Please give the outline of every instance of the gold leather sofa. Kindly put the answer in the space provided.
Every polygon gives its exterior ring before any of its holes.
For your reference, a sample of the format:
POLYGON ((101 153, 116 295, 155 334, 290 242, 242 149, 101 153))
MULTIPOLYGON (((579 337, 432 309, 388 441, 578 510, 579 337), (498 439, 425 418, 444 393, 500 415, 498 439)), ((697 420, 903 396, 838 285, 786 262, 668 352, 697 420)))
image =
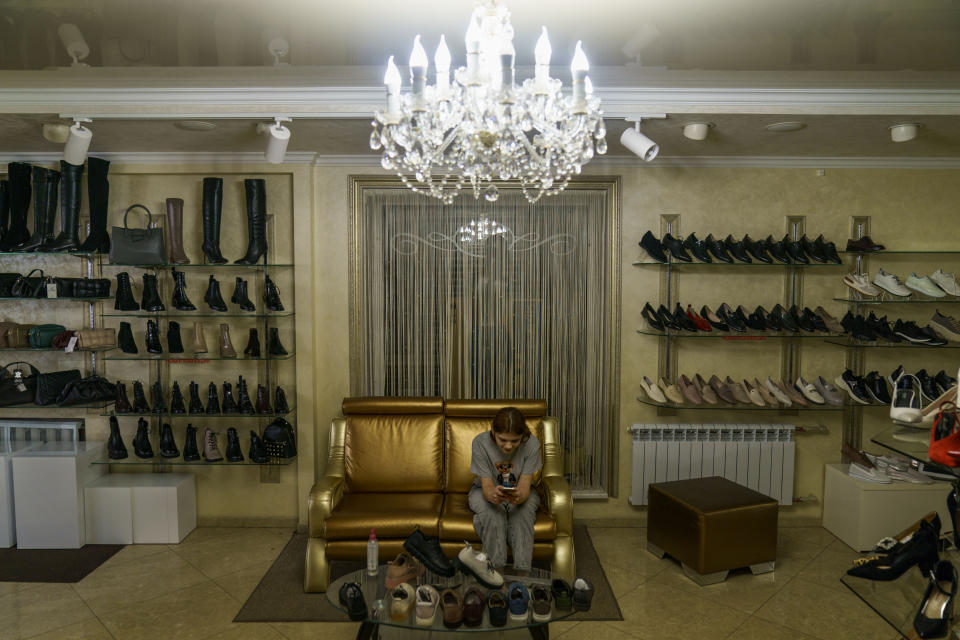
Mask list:
POLYGON ((328 459, 324 477, 310 490, 308 520, 309 537, 305 561, 305 592, 324 592, 329 584, 331 560, 364 560, 370 528, 376 529, 381 563, 392 559, 402 550, 402 543, 418 525, 426 535, 439 536, 444 553, 452 559, 467 540, 479 544, 466 498, 474 477, 469 470, 473 437, 489 428, 496 411, 509 405, 522 411, 532 432, 542 443, 543 465, 532 481, 542 500, 535 524, 534 560, 549 558, 552 572, 572 582, 576 572, 572 535, 572 504, 569 484, 564 478, 557 419, 546 416, 546 403, 541 400, 444 400, 438 397, 368 397, 343 399, 342 416, 335 418, 330 426, 328 459))

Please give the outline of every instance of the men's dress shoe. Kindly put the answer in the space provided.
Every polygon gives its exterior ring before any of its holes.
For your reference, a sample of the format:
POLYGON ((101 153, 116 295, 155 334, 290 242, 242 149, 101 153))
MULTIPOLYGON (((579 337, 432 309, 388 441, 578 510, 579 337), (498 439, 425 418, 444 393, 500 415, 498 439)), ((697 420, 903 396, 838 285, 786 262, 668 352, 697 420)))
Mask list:
POLYGON ((652 329, 661 332, 665 330, 665 325, 659 317, 655 309, 648 302, 645 305, 641 313, 642 317, 645 319, 652 329))
POLYGON ((867 374, 864 379, 864 384, 868 392, 875 402, 886 405, 891 404, 891 399, 886 380, 876 371, 872 371, 867 374))
POLYGON ((715 375, 710 378, 709 384, 713 389, 718 397, 724 402, 732 405, 738 402, 734 396, 732 390, 721 380, 715 375))
POLYGON ((755 312, 749 313, 740 305, 735 312, 739 320, 740 318, 746 326, 754 331, 765 331, 767 327, 765 319, 762 315, 755 312))
POLYGON ((644 376, 641 381, 641 387, 649 398, 654 402, 664 404, 667 402, 667 398, 656 384, 651 381, 648 377, 644 376))
POLYGON ((843 395, 831 384, 821 376, 818 376, 813 383, 817 391, 824 400, 829 404, 835 406, 842 406, 844 403, 843 395))
POLYGON ((672 259, 684 262, 692 262, 692 258, 687 252, 682 241, 668 233, 663 236, 662 244, 669 252, 672 259))
POLYGON ((499 589, 503 584, 503 577, 494 568, 485 553, 474 551, 468 541, 453 562, 462 573, 473 575, 481 584, 490 589, 499 589))
POLYGON ((729 254, 738 261, 745 263, 752 263, 752 260, 746 252, 743 242, 734 240, 732 235, 728 235, 724 241, 724 246, 729 254))
POLYGON ((749 381, 745 379, 743 382, 743 387, 751 404, 761 407, 767 406, 767 404, 757 388, 752 386, 749 381))
POLYGON ((899 551, 874 559, 856 565, 846 572, 851 576, 880 581, 887 581, 894 580, 915 565, 919 565, 922 572, 927 573, 932 570, 938 561, 937 542, 937 535, 929 524, 921 523, 920 528, 912 535, 910 540, 901 547, 899 551))
POLYGON ((594 593, 594 588, 591 582, 585 578, 581 577, 577 577, 574 581, 573 586, 573 608, 577 611, 589 611, 591 606, 592 600, 594 593))
POLYGON ((418 527, 403 543, 403 548, 423 563, 431 571, 441 576, 452 577, 456 574, 456 569, 453 564, 443 553, 437 537, 425 535, 418 527))
POLYGON ((843 279, 843 283, 850 288, 867 297, 875 297, 880 294, 880 290, 875 286, 869 282, 866 275, 860 274, 846 274, 843 279))
POLYGON ((816 324, 807 316, 795 305, 790 308, 788 313, 791 317, 802 330, 811 333, 816 332, 816 324))
POLYGON ((561 578, 554 578, 551 584, 551 588, 554 604, 557 610, 564 611, 572 609, 572 587, 567 581, 561 578))
POLYGON ((440 601, 439 592, 432 586, 428 584, 417 586, 416 593, 415 616, 417 626, 426 627, 432 626, 435 622, 436 616, 440 601))
POLYGON ((951 621, 953 614, 953 606, 958 586, 958 579, 957 570, 950 561, 938 561, 929 575, 928 583, 919 609, 914 619, 914 629, 919 637, 923 639, 944 638, 949 634, 951 621))
POLYGON ((725 263, 728 264, 733 263, 733 259, 729 254, 723 241, 714 239, 711 233, 705 238, 704 242, 717 262, 725 263))
POLYGON ((777 241, 773 240, 772 236, 768 236, 764 242, 764 247, 768 254, 777 262, 784 264, 790 264, 791 262, 790 258, 786 251, 782 241, 777 241))
POLYGON ((668 262, 667 257, 664 252, 661 242, 648 230, 643 236, 639 244, 648 254, 652 258, 656 261, 662 263, 668 262))
POLYGON ((781 331, 783 327, 779 316, 767 311, 764 307, 758 306, 755 310, 753 315, 755 315, 762 320, 766 328, 772 331, 781 331))
POLYGON ((807 238, 804 233, 798 241, 801 248, 807 256, 816 262, 821 263, 826 263, 828 258, 820 251, 816 245, 807 238))
POLYGON ((542 585, 533 585, 531 592, 531 600, 532 618, 534 622, 548 622, 551 618, 551 606, 550 591, 542 585))
POLYGON ((457 590, 448 588, 440 592, 440 604, 443 614, 443 623, 446 628, 454 628, 459 627, 463 620, 463 602, 457 590))
POLYGON ((685 375, 680 375, 677 380, 677 386, 680 390, 683 396, 694 405, 702 405, 704 400, 697 389, 685 375))
POLYGON ((677 331, 681 330, 681 325, 676 320, 673 315, 662 303, 657 310, 657 315, 666 328, 672 329, 677 331))
POLYGON ((795 318, 790 315, 788 311, 779 304, 776 304, 770 314, 776 319, 774 321, 779 323, 784 331, 795 333, 799 332, 800 328, 795 318))
POLYGON ((780 386, 772 380, 769 376, 764 382, 764 386, 771 395, 780 403, 788 407, 792 406, 793 402, 780 386))
POLYGON ((351 620, 356 621, 362 621, 366 619, 367 615, 367 608, 363 594, 360 585, 354 582, 350 582, 342 585, 338 594, 339 600, 342 606, 346 609, 351 620))
POLYGON ((930 297, 941 298, 946 296, 946 292, 938 286, 927 276, 919 276, 915 273, 911 273, 904 284, 908 288, 912 289, 930 297))
POLYGON ((471 587, 466 592, 464 596, 463 603, 464 610, 463 617, 464 624, 469 627, 474 627, 478 626, 482 623, 484 610, 486 602, 486 597, 482 591, 476 587, 471 587))
POLYGON ((792 240, 788 233, 782 240, 785 250, 793 263, 800 264, 809 264, 810 260, 803 249, 799 241, 792 240))
POLYGON ((904 285, 896 274, 887 273, 884 269, 880 268, 873 279, 873 284, 882 289, 896 296, 905 297, 912 295, 912 291, 904 285))
POLYGON ((408 583, 401 583, 390 592, 389 600, 390 616, 394 622, 406 622, 409 618, 410 614, 413 610, 415 602, 415 592, 413 587, 408 583))
POLYGON ((718 404, 719 398, 714 389, 704 380, 700 374, 694 374, 693 382, 699 394, 704 401, 709 404, 714 405, 718 404))
POLYGON ((696 323, 688 316, 679 303, 678 302, 672 315, 674 322, 684 330, 692 332, 697 332, 698 330, 696 323))
MULTIPOLYGON (((488 593, 487 600, 488 617, 491 625, 497 627, 502 627, 507 623, 508 611, 507 601, 502 591, 498 590, 492 590, 488 593)), ((570 601, 571 596, 568 596, 568 601, 570 601)))
POLYGON ((944 272, 942 268, 938 268, 934 273, 929 276, 930 280, 947 294, 951 296, 960 296, 960 286, 957 282, 953 273, 944 272))
POLYGON ((871 404, 872 399, 862 379, 854 374, 850 369, 846 369, 841 375, 836 377, 834 382, 838 388, 848 393, 849 396, 855 403, 865 405, 871 404))
POLYGON ((960 323, 951 316, 947 316, 940 313, 937 309, 931 320, 930 325, 934 331, 944 338, 951 341, 960 341, 960 323))
POLYGON ((928 374, 925 369, 921 369, 915 373, 915 375, 920 384, 923 396, 929 401, 934 399, 940 394, 935 379, 928 374))
POLYGON ((846 332, 838 320, 827 312, 822 306, 818 306, 815 310, 815 312, 821 319, 824 323, 828 331, 832 333, 841 334, 846 332))
POLYGON ((848 239, 846 247, 846 252, 860 253, 881 251, 885 250, 885 246, 874 243, 869 236, 864 236, 856 240, 848 239))
POLYGON ((712 331, 712 327, 710 323, 693 309, 692 305, 688 305, 686 312, 687 317, 692 321, 698 330, 707 332, 712 331))
POLYGON ((795 383, 794 388, 798 391, 810 402, 817 405, 821 405, 825 404, 825 400, 813 384, 809 383, 803 377, 798 377, 795 383))
POLYGON ((703 304, 700 311, 700 316, 706 319, 712 327, 720 331, 729 331, 730 327, 726 322, 721 320, 710 308, 703 304))
POLYGON ((735 381, 729 376, 727 376, 724 382, 737 402, 741 404, 751 404, 751 400, 747 394, 745 389, 740 383, 735 381))
POLYGON ((684 248, 688 250, 691 255, 701 262, 708 263, 712 263, 712 260, 708 252, 708 248, 705 242, 696 238, 695 234, 692 233, 687 236, 683 243, 684 248))
POLYGON ((763 383, 759 381, 756 377, 753 382, 753 387, 759 393, 765 404, 774 407, 780 402, 770 392, 763 383))
POLYGON ((789 397, 793 404, 804 406, 810 406, 811 403, 806 399, 802 393, 797 390, 794 386, 785 380, 776 383, 779 388, 789 397))
POLYGON ((818 332, 829 333, 829 330, 824 320, 808 308, 806 306, 803 310, 801 317, 818 332))
POLYGON ((957 379, 946 374, 945 370, 942 370, 937 373, 934 379, 941 393, 945 393, 949 390, 957 386, 957 379))
POLYGON ((827 263, 837 264, 841 264, 842 261, 837 252, 836 245, 832 242, 825 241, 822 234, 813 242, 814 250, 818 252, 818 254, 824 257, 827 263))
POLYGON ((717 309, 717 316, 733 330, 740 333, 744 333, 746 330, 746 317, 740 318, 727 303, 724 303, 717 309))
POLYGON ((519 582, 511 582, 507 591, 508 607, 511 620, 525 622, 528 617, 528 609, 530 597, 529 592, 525 585, 519 582))
POLYGON ((765 248, 765 243, 752 240, 749 235, 745 235, 742 241, 745 252, 753 259, 764 264, 771 264, 773 261, 772 257, 768 254, 765 248))
POLYGON ((684 397, 677 386, 668 382, 665 377, 661 377, 658 382, 658 384, 666 397, 671 402, 677 404, 684 404, 684 397))
POLYGON ((417 560, 407 553, 401 552, 394 560, 387 563, 385 582, 386 589, 392 589, 405 582, 414 583, 418 577, 424 573, 424 568, 417 560))

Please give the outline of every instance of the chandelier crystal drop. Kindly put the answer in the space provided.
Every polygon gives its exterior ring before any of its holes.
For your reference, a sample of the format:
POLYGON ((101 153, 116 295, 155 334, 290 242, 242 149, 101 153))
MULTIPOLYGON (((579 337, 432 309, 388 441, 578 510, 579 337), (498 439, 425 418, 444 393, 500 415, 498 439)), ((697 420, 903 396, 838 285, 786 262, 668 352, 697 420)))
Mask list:
POLYGON ((508 9, 497 0, 477 0, 466 34, 466 66, 450 73, 451 54, 442 35, 434 57, 435 84, 427 85, 428 58, 417 34, 410 60, 411 88, 402 92, 400 73, 391 55, 384 80, 387 90, 386 110, 376 111, 369 145, 375 150, 383 150, 381 166, 396 173, 408 188, 449 203, 469 184, 475 199, 498 200, 500 191, 495 181, 518 180, 528 201, 535 202, 542 196, 558 194, 594 155, 606 153, 605 129, 599 98, 593 95, 587 60, 579 41, 571 64, 572 91, 564 96, 561 80, 549 76, 551 49, 545 26, 535 48, 535 76, 517 84, 514 77, 513 30, 508 9))

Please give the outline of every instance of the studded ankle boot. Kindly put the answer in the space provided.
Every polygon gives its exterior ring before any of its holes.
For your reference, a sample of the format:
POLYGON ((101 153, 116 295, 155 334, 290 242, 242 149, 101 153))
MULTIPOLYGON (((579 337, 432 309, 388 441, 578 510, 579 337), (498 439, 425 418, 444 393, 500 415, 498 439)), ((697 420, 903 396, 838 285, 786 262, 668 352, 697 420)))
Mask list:
POLYGON ((264 301, 267 309, 274 312, 284 311, 284 307, 279 296, 279 288, 271 279, 267 274, 265 278, 264 301))
POLYGON ((205 410, 199 395, 199 385, 191 380, 189 387, 189 392, 190 396, 189 407, 189 415, 196 415, 205 414, 205 410))
POLYGON ((197 429, 192 424, 188 424, 186 430, 186 434, 183 453, 183 461, 196 461, 200 459, 200 454, 197 441, 197 429))
POLYGON ((242 462, 244 458, 242 453, 236 428, 230 427, 227 431, 227 438, 226 457, 229 462, 242 462))
POLYGON ((288 353, 281 343, 279 337, 278 327, 271 327, 269 332, 268 353, 273 356, 283 356, 288 355, 288 353))
POLYGON ((223 456, 220 452, 218 447, 216 435, 211 429, 207 428, 204 434, 204 444, 203 457, 206 462, 217 462, 223 460, 223 456))
POLYGON ((155 354, 159 354, 163 352, 159 337, 159 330, 157 322, 149 318, 147 322, 147 327, 145 335, 147 352, 155 354))
POLYGON ((235 283, 235 288, 230 301, 239 305, 242 311, 251 312, 256 311, 256 307, 248 297, 248 282, 237 276, 235 283))
POLYGON ((109 459, 124 459, 128 457, 128 453, 120 433, 118 419, 114 416, 110 416, 109 421, 110 434, 108 440, 107 446, 109 459))
POLYGON ((150 274, 143 274, 143 281, 144 286, 141 307, 144 311, 157 312, 167 310, 160 297, 159 292, 157 276, 150 274))
POLYGON ((267 389, 264 385, 258 385, 256 397, 256 413, 260 415, 268 415, 272 414, 272 410, 269 399, 269 393, 267 389))
POLYGON ((207 415, 218 415, 221 413, 220 406, 216 384, 211 382, 208 388, 208 399, 206 411, 207 415))
POLYGON ((223 382, 223 395, 222 414, 234 414, 239 413, 239 408, 233 396, 232 385, 228 382, 223 382))
POLYGON ((117 287, 115 301, 115 310, 132 311, 136 311, 140 309, 140 305, 136 301, 133 296, 130 278, 128 272, 122 272, 117 274, 117 287))
POLYGON ((127 396, 126 385, 118 382, 116 385, 116 397, 114 411, 119 414, 133 413, 133 409, 127 396))
POLYGON ((176 309, 182 311, 193 311, 197 309, 188 298, 186 292, 185 273, 172 268, 174 284, 174 288, 172 296, 172 306, 176 309))
POLYGON ((137 432, 133 440, 134 451, 136 456, 143 459, 153 458, 154 454, 149 439, 149 427, 146 419, 139 418, 137 432))
POLYGON ((176 445, 171 426, 169 423, 164 423, 161 428, 159 443, 160 456, 164 458, 174 458, 179 457, 180 452, 176 445))
POLYGON ((212 310, 220 312, 227 312, 227 307, 221 295, 219 283, 212 274, 209 277, 208 288, 204 296, 204 300, 212 310))
POLYGON ((171 399, 170 413, 174 415, 181 415, 186 413, 186 408, 182 392, 178 382, 174 381, 172 386, 171 399))
POLYGON ((260 358, 261 352, 258 332, 258 328, 250 328, 249 333, 248 343, 244 351, 244 355, 250 358, 260 358))
POLYGON ((139 381, 134 381, 133 386, 133 412, 139 414, 149 413, 150 409, 145 396, 145 392, 142 383, 139 381))

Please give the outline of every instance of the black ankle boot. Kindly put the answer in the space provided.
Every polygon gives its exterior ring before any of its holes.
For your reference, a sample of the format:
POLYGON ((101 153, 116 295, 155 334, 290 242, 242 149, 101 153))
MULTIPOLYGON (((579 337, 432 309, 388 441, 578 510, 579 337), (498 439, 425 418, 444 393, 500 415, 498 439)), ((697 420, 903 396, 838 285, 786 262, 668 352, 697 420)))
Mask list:
POLYGON ((230 301, 239 305, 242 311, 251 312, 256 311, 256 307, 248 297, 248 286, 247 282, 239 277, 236 277, 235 288, 230 301))
POLYGON ((182 311, 194 311, 196 308, 189 299, 186 294, 185 273, 179 272, 174 268, 172 269, 174 284, 174 290, 172 296, 172 306, 176 309, 182 311))
POLYGON ((290 409, 288 405, 284 390, 278 386, 275 391, 275 410, 277 415, 284 415, 290 412, 290 409))
POLYGON ((143 274, 143 281, 144 285, 141 306, 143 310, 152 312, 165 311, 165 306, 160 297, 158 286, 157 276, 150 274, 143 274))
POLYGON ((226 312, 227 308, 220 291, 219 283, 212 274, 209 278, 208 288, 203 299, 213 311, 226 312))
POLYGON ((5 252, 13 251, 19 245, 27 241, 30 237, 27 224, 28 214, 32 192, 31 185, 32 166, 27 163, 13 162, 8 164, 9 198, 9 217, 10 223, 0 243, 0 251, 5 252))
POLYGON ((138 422, 137 432, 133 440, 134 451, 136 456, 143 459, 153 458, 154 454, 149 439, 149 429, 147 421, 141 417, 138 422))
POLYGON ((205 410, 199 395, 199 385, 191 380, 189 387, 190 400, 189 405, 189 414, 196 415, 205 414, 205 410))
POLYGON ((249 331, 249 336, 248 343, 244 351, 244 355, 251 358, 259 358, 261 354, 258 332, 258 328, 251 328, 249 331))
POLYGON ((130 278, 128 272, 122 272, 117 274, 117 287, 115 301, 115 310, 132 311, 140 310, 140 306, 136 301, 133 295, 130 278))
POLYGON ((116 395, 114 411, 119 414, 125 414, 132 413, 133 409, 127 396, 126 385, 123 383, 118 382, 116 385, 116 395))
POLYGON ((250 434, 251 441, 248 456, 251 461, 258 464, 269 463, 269 458, 265 447, 258 434, 251 429, 250 434))
POLYGON ((235 264, 255 264, 267 251, 266 224, 267 219, 266 206, 265 179, 244 179, 245 186, 248 232, 248 247, 245 257, 235 261, 235 264))
POLYGON ((99 158, 87 157, 87 178, 88 204, 90 215, 90 232, 84 242, 75 250, 79 253, 110 253, 110 239, 107 231, 109 186, 107 176, 110 162, 99 158))
POLYGON ((2 243, 3 239, 7 232, 9 225, 10 211, 9 188, 9 181, 5 180, 0 180, 0 243, 2 243))
POLYGON ((184 348, 182 342, 179 322, 174 321, 168 321, 168 328, 167 336, 168 344, 168 351, 171 353, 184 353, 184 348))
POLYGON ((217 389, 215 383, 211 382, 208 388, 208 401, 206 411, 207 415, 218 415, 221 413, 217 389))
POLYGON ((237 387, 237 399, 240 413, 247 415, 255 415, 256 413, 250 397, 246 382, 241 375, 237 387))
POLYGON ((33 233, 27 240, 16 247, 14 251, 23 252, 32 252, 41 250, 42 245, 53 243, 60 179, 59 172, 41 167, 32 167, 33 192, 34 228, 33 233))
POLYGON ((107 446, 109 459, 124 459, 128 457, 128 453, 120 433, 118 419, 114 416, 110 416, 109 421, 110 434, 108 440, 107 446))
POLYGON ((240 445, 237 430, 233 427, 227 428, 227 434, 226 459, 230 462, 242 462, 244 459, 240 445))
POLYGON ((153 412, 157 414, 165 413, 166 409, 163 394, 162 384, 157 380, 152 386, 151 391, 151 398, 153 405, 153 412))
POLYGON ((273 411, 270 406, 269 393, 266 387, 262 385, 257 386, 256 405, 255 409, 257 414, 262 415, 269 415, 273 413, 273 411))
POLYGON ((280 342, 278 328, 272 326, 270 329, 268 345, 268 353, 273 356, 283 356, 288 355, 288 353, 280 342))
POLYGON ((151 319, 148 319, 146 332, 145 334, 146 346, 148 353, 159 354, 163 352, 159 337, 159 331, 157 322, 151 319))
POLYGON ((192 424, 188 424, 186 431, 186 435, 183 453, 183 461, 196 461, 200 459, 200 455, 196 437, 197 435, 197 429, 192 424))
POLYGON ((203 239, 202 250, 211 264, 222 264, 227 262, 220 252, 220 234, 222 207, 222 190, 223 182, 222 178, 208 177, 203 179, 202 214, 203 239))
POLYGON ((137 354, 138 350, 132 331, 131 326, 129 322, 121 321, 118 336, 118 345, 124 353, 137 354))
POLYGON ((267 309, 274 312, 284 311, 284 307, 279 296, 279 288, 271 279, 267 274, 265 280, 264 301, 267 309))
POLYGON ((229 414, 239 413, 239 408, 233 396, 232 389, 232 385, 227 382, 223 382, 223 396, 222 413, 229 414))
POLYGON ((149 413, 150 409, 146 399, 144 389, 142 383, 139 381, 134 381, 133 386, 133 409, 134 413, 141 414, 149 413))
POLYGON ((170 413, 174 415, 179 415, 186 414, 186 408, 181 389, 178 382, 174 381, 171 394, 171 400, 170 413))
POLYGON ((46 243, 38 250, 46 252, 52 252, 75 251, 79 244, 79 221, 81 202, 81 183, 85 165, 73 165, 65 161, 60 160, 61 178, 61 232, 51 243, 46 243))
POLYGON ((160 456, 164 458, 174 458, 179 457, 180 453, 175 441, 170 423, 164 423, 161 428, 159 443, 160 456))

